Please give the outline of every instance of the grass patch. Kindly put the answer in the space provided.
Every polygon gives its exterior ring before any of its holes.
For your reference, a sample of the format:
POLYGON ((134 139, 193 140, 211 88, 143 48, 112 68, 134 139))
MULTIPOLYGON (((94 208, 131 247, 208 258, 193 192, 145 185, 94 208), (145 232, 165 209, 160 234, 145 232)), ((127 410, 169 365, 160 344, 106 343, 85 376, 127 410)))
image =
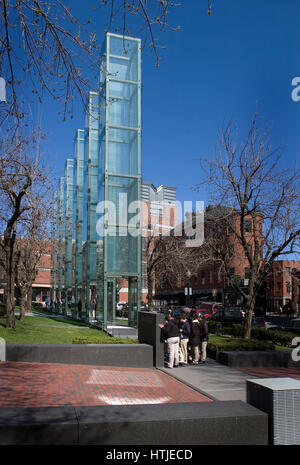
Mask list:
POLYGON ((71 344, 76 337, 101 337, 111 339, 106 333, 100 330, 90 328, 83 323, 67 319, 42 317, 38 316, 27 316, 24 322, 21 322, 16 318, 16 329, 12 330, 6 329, 6 317, 0 318, 0 335, 7 343, 34 344, 71 344))

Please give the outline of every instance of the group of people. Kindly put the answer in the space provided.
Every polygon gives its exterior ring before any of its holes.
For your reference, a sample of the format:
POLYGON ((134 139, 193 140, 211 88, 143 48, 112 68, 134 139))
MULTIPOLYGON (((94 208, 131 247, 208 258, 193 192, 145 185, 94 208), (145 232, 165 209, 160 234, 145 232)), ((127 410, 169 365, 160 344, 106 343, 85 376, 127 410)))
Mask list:
POLYGON ((170 368, 181 366, 187 366, 189 362, 196 365, 205 363, 206 359, 206 351, 208 339, 208 326, 205 317, 199 313, 198 315, 191 313, 187 318, 186 316, 176 317, 172 313, 168 315, 165 325, 159 324, 161 331, 161 341, 167 343, 168 359, 167 367, 170 368))

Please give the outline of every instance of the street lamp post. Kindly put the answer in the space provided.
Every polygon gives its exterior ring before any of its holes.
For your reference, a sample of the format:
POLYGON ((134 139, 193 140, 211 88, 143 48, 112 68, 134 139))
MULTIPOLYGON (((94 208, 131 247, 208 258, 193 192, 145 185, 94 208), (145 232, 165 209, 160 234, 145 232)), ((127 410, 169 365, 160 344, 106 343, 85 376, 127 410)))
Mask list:
POLYGON ((190 306, 192 293, 192 287, 190 282, 191 274, 191 273, 188 269, 187 274, 188 280, 187 287, 185 287, 185 296, 186 306, 190 306))

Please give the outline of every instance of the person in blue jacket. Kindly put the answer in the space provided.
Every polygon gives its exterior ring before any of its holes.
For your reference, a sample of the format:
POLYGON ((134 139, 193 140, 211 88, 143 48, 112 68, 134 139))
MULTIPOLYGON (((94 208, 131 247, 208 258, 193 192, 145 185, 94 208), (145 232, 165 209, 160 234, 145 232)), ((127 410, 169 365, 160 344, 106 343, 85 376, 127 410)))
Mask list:
POLYGON ((180 337, 180 341, 179 348, 180 346, 179 357, 179 362, 181 366, 186 366, 188 363, 188 344, 191 331, 190 324, 185 315, 181 318, 180 337))

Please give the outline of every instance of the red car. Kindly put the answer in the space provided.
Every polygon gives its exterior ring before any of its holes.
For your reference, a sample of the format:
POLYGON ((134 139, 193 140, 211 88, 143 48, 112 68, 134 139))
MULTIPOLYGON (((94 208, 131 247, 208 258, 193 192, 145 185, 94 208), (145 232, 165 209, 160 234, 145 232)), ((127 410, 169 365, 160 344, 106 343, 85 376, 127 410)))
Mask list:
POLYGON ((198 308, 191 310, 198 316, 199 312, 200 313, 207 318, 209 318, 219 310, 222 308, 222 304, 221 303, 217 303, 211 302, 210 303, 206 302, 205 303, 201 303, 196 307, 198 308))

